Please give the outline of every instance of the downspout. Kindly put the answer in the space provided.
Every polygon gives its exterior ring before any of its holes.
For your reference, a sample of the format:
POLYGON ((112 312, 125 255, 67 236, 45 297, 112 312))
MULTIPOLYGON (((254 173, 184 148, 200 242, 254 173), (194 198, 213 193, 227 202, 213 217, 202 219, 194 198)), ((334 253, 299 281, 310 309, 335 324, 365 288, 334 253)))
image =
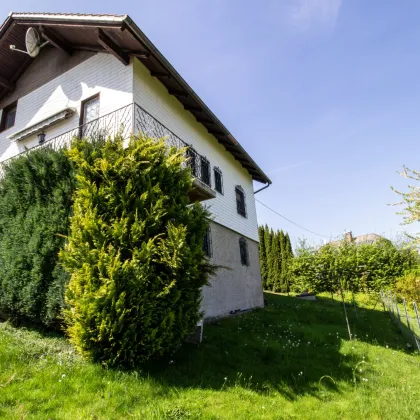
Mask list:
POLYGON ((266 185, 263 187, 254 192, 254 196, 255 195, 260 192, 268 188, 271 184, 271 182, 268 182, 267 185, 266 185))

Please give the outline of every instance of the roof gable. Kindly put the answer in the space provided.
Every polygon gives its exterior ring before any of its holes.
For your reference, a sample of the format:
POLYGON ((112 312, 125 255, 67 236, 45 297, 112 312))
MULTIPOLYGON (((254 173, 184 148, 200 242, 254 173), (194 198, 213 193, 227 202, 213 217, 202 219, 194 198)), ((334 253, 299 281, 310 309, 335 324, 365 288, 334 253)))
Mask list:
POLYGON ((122 62, 127 65, 131 57, 137 57, 148 69, 167 89, 170 94, 175 96, 183 105, 185 109, 193 114, 197 121, 203 125, 217 140, 250 174, 255 181, 271 184, 270 180, 219 120, 130 18, 126 15, 59 14, 52 13, 11 13, 0 28, 0 102, 7 95, 15 89, 16 82, 33 61, 32 57, 11 50, 9 45, 14 45, 19 49, 25 50, 25 33, 29 27, 34 27, 40 32, 44 40, 48 40, 51 45, 70 55, 75 51, 106 52, 112 54, 122 62))

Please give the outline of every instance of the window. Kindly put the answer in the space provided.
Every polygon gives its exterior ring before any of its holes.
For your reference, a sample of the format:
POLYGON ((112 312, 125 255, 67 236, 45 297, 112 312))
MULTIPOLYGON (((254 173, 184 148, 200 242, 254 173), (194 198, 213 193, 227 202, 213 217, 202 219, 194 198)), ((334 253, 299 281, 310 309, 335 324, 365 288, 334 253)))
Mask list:
POLYGON ((99 104, 100 106, 99 98, 99 94, 98 94, 94 96, 90 98, 89 98, 82 102, 81 113, 81 124, 79 125, 83 125, 88 123, 98 118, 99 118, 99 104))
POLYGON ((14 126, 15 122, 17 107, 17 101, 16 101, 3 109, 0 125, 0 131, 3 131, 8 129, 14 126))
POLYGON ((195 178, 197 175, 197 154, 194 149, 190 146, 191 147, 188 147, 186 152, 186 156, 188 160, 187 163, 190 168, 191 168, 192 174, 195 178))
POLYGON ((250 265, 249 258, 248 249, 248 245, 246 239, 242 238, 239 239, 240 256, 241 260, 241 264, 244 265, 248 266, 250 265))
POLYGON ((203 243, 203 250, 204 252, 207 257, 211 257, 212 255, 212 248, 211 233, 210 226, 206 232, 203 243))
POLYGON ((209 186, 211 185, 211 181, 210 164, 208 160, 204 157, 201 156, 201 181, 207 185, 209 186))
POLYGON ((247 217, 246 210, 245 198, 245 194, 241 186, 236 186, 235 188, 236 198, 237 210, 238 214, 239 214, 244 217, 247 217))
POLYGON ((214 167, 214 172, 215 186, 215 190, 221 194, 223 194, 223 181, 222 174, 221 170, 217 167, 214 167))

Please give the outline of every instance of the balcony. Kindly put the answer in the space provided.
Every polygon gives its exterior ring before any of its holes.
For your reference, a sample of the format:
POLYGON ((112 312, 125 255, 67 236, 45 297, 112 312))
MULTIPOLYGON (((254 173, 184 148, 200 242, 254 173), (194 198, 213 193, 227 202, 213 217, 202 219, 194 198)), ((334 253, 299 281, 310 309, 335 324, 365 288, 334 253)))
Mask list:
MULTIPOLYGON (((178 148, 186 148, 186 165, 190 167, 194 179, 193 184, 193 188, 189 195, 192 202, 197 201, 202 201, 214 198, 216 195, 215 191, 211 188, 211 166, 209 161, 203 156, 198 153, 193 147, 182 140, 145 110, 135 103, 133 103, 96 119, 86 124, 74 128, 21 153, 17 156, 23 155, 30 151, 41 148, 50 147, 57 149, 68 147, 73 139, 79 137, 92 138, 96 138, 120 135, 124 139, 128 139, 132 133, 136 134, 141 133, 149 137, 159 139, 164 137, 167 144, 178 148)), ((0 163, 0 177, 3 171, 3 166, 16 156, 15 156, 0 163)))

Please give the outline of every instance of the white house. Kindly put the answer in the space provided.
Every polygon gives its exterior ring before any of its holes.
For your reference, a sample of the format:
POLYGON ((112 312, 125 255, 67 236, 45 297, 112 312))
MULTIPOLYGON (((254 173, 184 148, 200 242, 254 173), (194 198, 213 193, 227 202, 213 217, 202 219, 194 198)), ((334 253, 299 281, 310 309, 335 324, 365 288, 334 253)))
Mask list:
POLYGON ((154 137, 166 137, 169 143, 179 146, 189 145, 188 155, 196 179, 191 198, 209 205, 213 217, 206 247, 214 263, 223 267, 203 292, 203 308, 207 318, 222 316, 234 310, 263 306, 263 299, 258 252, 258 236, 253 181, 269 185, 269 179, 218 119, 128 16, 30 13, 11 13, 0 28, 0 161, 4 162, 28 149, 49 143, 55 147, 65 146, 75 135, 112 134, 119 132, 128 137, 131 132, 141 131, 154 137), (27 51, 25 37, 29 28, 34 28, 30 32, 40 38, 32 57, 18 50, 27 51))

